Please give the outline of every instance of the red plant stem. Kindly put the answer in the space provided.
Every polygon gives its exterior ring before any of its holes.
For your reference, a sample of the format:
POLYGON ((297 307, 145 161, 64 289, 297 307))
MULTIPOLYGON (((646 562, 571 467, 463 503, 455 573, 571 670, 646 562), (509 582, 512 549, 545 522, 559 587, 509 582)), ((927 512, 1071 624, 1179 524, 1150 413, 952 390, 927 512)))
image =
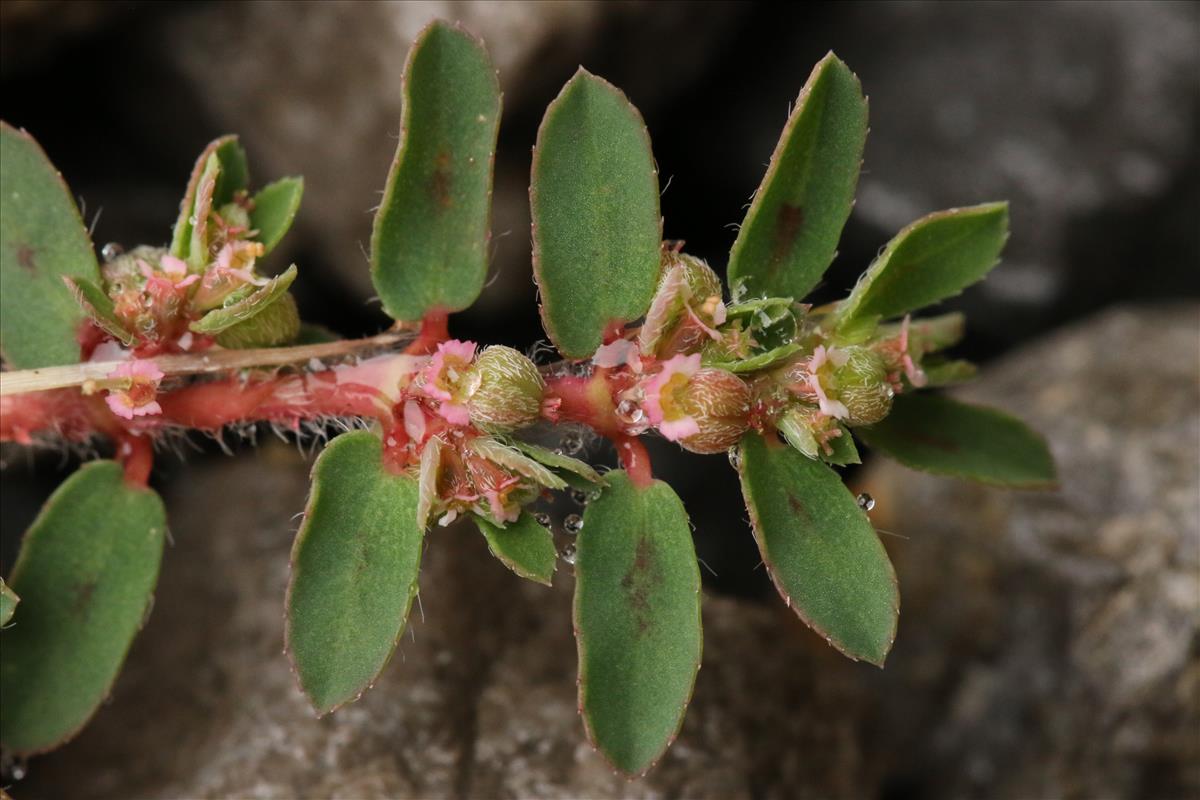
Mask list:
POLYGON ((448 314, 443 311, 431 311, 423 317, 417 338, 406 348, 405 353, 411 355, 428 355, 434 353, 439 345, 449 339, 448 324, 448 314))
POLYGON ((621 464, 636 487, 644 490, 654 483, 649 454, 641 440, 635 437, 627 436, 620 436, 614 440, 621 464))
POLYGON ((609 384, 602 372, 598 371, 590 377, 565 376, 547 379, 546 396, 560 399, 561 403, 558 407, 558 419, 582 423, 608 438, 613 438, 622 433, 617 418, 609 384))
POLYGON ((590 378, 571 376, 552 378, 547 381, 547 397, 559 397, 558 419, 582 423, 614 442, 622 466, 636 486, 646 489, 653 481, 649 454, 640 440, 624 431, 613 400, 614 388, 610 369, 598 369, 590 378))
POLYGON ((143 487, 147 485, 154 459, 152 444, 148 438, 127 433, 121 433, 118 438, 117 456, 124 468, 126 482, 134 486, 143 487))
MULTIPOLYGON (((411 350, 430 352, 440 343, 445 327, 445 315, 430 315, 418 338, 404 353, 387 355, 317 371, 281 374, 261 371, 173 388, 168 380, 160 389, 157 399, 162 413, 125 420, 111 413, 100 393, 85 395, 76 387, 0 396, 0 440, 30 444, 36 434, 82 442, 99 433, 115 441, 129 482, 144 486, 152 463, 152 435, 173 426, 215 433, 227 425, 267 422, 299 430, 300 422, 328 417, 363 417, 377 420, 383 428, 388 467, 398 470, 408 466, 414 454, 402 423, 402 389, 427 360, 411 350)), ((598 368, 590 377, 558 376, 547 380, 546 398, 559 401, 554 419, 584 424, 614 442, 621 462, 637 486, 645 487, 652 482, 649 456, 641 442, 629 433, 616 413, 614 396, 626 388, 624 373, 598 368)))
POLYGON ((88 396, 73 388, 0 397, 0 441, 30 442, 33 434, 49 433, 77 442, 99 433, 123 444, 128 439, 173 425, 213 432, 229 424, 264 421, 297 427, 302 420, 333 416, 352 416, 378 419, 388 431, 396 425, 393 408, 401 381, 413 373, 419 361, 407 355, 391 355, 317 372, 253 378, 245 381, 235 378, 193 384, 171 391, 161 391, 157 399, 162 413, 125 420, 111 414, 100 395, 88 396))

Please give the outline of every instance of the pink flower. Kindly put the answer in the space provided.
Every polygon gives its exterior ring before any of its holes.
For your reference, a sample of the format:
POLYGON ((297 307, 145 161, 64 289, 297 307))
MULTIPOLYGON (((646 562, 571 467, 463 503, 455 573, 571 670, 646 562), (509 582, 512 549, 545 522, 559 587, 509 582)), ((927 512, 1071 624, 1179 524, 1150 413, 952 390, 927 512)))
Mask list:
POLYGON ((161 407, 156 400, 158 385, 165 375, 152 360, 135 360, 122 363, 106 377, 118 387, 111 390, 104 400, 115 415, 131 421, 136 416, 155 415, 163 413, 161 407))
POLYGON ((818 345, 808 363, 809 386, 818 398, 818 402, 821 412, 828 416, 840 419, 844 419, 850 416, 849 412, 845 405, 839 401, 830 399, 821 384, 818 371, 824 364, 830 364, 836 367, 845 365, 848 355, 834 347, 826 349, 824 345, 818 345))
POLYGON ((137 263, 142 274, 147 278, 148 288, 153 295, 156 291, 160 294, 164 294, 169 291, 188 287, 200 279, 198 274, 187 275, 187 265, 181 260, 167 254, 160 259, 161 272, 154 270, 148 262, 139 259, 137 263))
POLYGON ((640 372, 642 368, 638 345, 635 341, 624 339, 619 339, 611 343, 599 347, 593 357, 592 362, 595 366, 605 368, 613 368, 628 364, 634 372, 640 372))
POLYGON ((163 271, 173 277, 181 277, 187 274, 187 265, 183 260, 171 255, 164 255, 160 260, 160 265, 163 271))
POLYGON ((437 413, 453 425, 468 425, 470 418, 465 402, 472 391, 468 381, 472 374, 471 365, 475 355, 476 343, 450 340, 440 344, 421 374, 420 389, 424 394, 440 402, 437 413))
POLYGON ((676 441, 699 433, 700 427, 696 419, 688 413, 686 406, 686 392, 691 377, 700 369, 701 358, 700 354, 683 355, 679 353, 663 363, 661 371, 648 381, 644 387, 645 397, 643 405, 649 419, 668 440, 676 441))

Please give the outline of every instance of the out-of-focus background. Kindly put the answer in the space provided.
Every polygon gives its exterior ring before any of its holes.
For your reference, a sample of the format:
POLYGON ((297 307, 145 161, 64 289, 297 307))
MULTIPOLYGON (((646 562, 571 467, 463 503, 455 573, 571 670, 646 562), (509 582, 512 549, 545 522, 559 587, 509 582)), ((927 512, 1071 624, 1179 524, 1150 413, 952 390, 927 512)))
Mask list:
MULTIPOLYGON (((575 709, 568 567, 551 590, 524 584, 489 559, 480 537, 453 528, 430 536, 419 611, 393 664, 364 700, 318 723, 307 710, 281 654, 283 589, 294 514, 303 507, 309 463, 292 446, 237 447, 230 458, 205 441, 184 463, 165 456, 153 481, 166 497, 173 530, 153 612, 108 703, 78 740, 30 763, 13 796, 35 798, 347 797, 1076 798, 1200 796, 1200 5, 1162 2, 978 3, 381 2, 107 2, 6 0, 0 6, 0 116, 37 136, 85 206, 97 243, 165 243, 192 160, 210 138, 238 132, 260 182, 298 172, 308 180, 300 222, 272 265, 298 264, 301 314, 347 335, 373 334, 388 324, 372 296, 363 249, 398 134, 401 72, 409 41, 434 16, 460 20, 488 42, 506 96, 496 169, 493 281, 477 305, 451 322, 457 336, 527 348, 542 338, 531 277, 527 188, 531 147, 543 109, 580 63, 623 88, 646 117, 663 179, 664 233, 723 272, 729 245, 797 93, 814 62, 832 48, 858 73, 871 100, 871 131, 857 205, 820 297, 838 297, 897 229, 932 209, 1008 198, 1013 230, 1004 262, 985 283, 946 305, 969 313, 970 333, 960 352, 983 363, 980 379, 960 395, 1018 412, 1047 435, 1061 468, 1060 493, 1008 493, 912 474, 873 457, 846 478, 879 501, 872 515, 897 566, 904 606, 897 643, 884 671, 844 660, 808 631, 774 596, 748 532, 733 473, 725 461, 654 447, 656 469, 684 496, 706 565, 705 662, 681 737, 648 778, 631 783, 613 776, 585 742, 575 709)), ((72 464, 5 451, 2 557, 7 571, 24 527, 72 464)))

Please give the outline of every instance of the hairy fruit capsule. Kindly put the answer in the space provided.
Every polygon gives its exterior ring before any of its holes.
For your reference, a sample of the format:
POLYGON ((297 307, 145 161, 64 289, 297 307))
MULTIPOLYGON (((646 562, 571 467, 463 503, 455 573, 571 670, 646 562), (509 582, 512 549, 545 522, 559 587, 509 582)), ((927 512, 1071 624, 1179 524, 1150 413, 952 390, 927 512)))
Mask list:
POLYGON ((535 364, 521 352, 509 347, 496 345, 486 348, 476 358, 466 382, 473 388, 466 402, 471 422, 482 429, 498 432, 512 431, 532 424, 540 417, 545 385, 535 364))
POLYGON ((684 254, 668 250, 663 253, 663 272, 653 300, 639 335, 638 342, 642 353, 664 358, 683 352, 695 351, 708 339, 717 340, 721 338, 716 328, 726 320, 726 308, 723 302, 720 279, 703 260, 684 254))
POLYGON ((694 354, 690 356, 676 356, 666 362, 661 371, 645 384, 645 408, 650 420, 666 438, 693 452, 705 454, 721 452, 736 444, 749 427, 750 391, 746 384, 734 374, 718 369, 700 367, 700 355, 694 354))

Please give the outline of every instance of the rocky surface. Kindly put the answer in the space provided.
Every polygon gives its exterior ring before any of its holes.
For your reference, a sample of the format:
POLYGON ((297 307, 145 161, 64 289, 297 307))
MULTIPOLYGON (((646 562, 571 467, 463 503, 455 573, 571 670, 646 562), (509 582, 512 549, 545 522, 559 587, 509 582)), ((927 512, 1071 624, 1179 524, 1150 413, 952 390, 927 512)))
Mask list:
POLYGON ((951 5, 922 2, 856 6, 842 22, 853 31, 842 54, 859 73, 870 96, 872 128, 856 212, 888 235, 929 211, 999 198, 1011 201, 1013 233, 1003 265, 972 297, 975 325, 987 324, 991 335, 1011 340, 1014 324, 1029 331, 1057 323, 1063 309, 1080 310, 1130 291, 1133 282, 1157 292, 1186 282, 1197 252, 1193 235, 1189 254, 1164 250, 1134 282, 1122 269, 1098 275, 1095 265, 1115 248, 1127 249, 1130 231, 1112 226, 1114 212, 1139 217, 1136 255, 1155 247, 1182 208, 1155 201, 1196 180, 1195 144, 1200 125, 1200 8, 1187 4, 1126 2, 1079 2, 1035 5, 1008 3, 951 5))
POLYGON ((1110 312, 1059 333, 990 368, 986 377, 961 395, 1017 413, 1049 437, 1062 483, 1061 492, 1006 494, 881 464, 864 479, 885 513, 876 523, 908 539, 888 539, 902 585, 903 611, 896 648, 882 677, 887 699, 879 727, 893 736, 904 770, 897 778, 949 797, 1190 797, 1200 793, 1200 307, 1191 304, 1110 312))

